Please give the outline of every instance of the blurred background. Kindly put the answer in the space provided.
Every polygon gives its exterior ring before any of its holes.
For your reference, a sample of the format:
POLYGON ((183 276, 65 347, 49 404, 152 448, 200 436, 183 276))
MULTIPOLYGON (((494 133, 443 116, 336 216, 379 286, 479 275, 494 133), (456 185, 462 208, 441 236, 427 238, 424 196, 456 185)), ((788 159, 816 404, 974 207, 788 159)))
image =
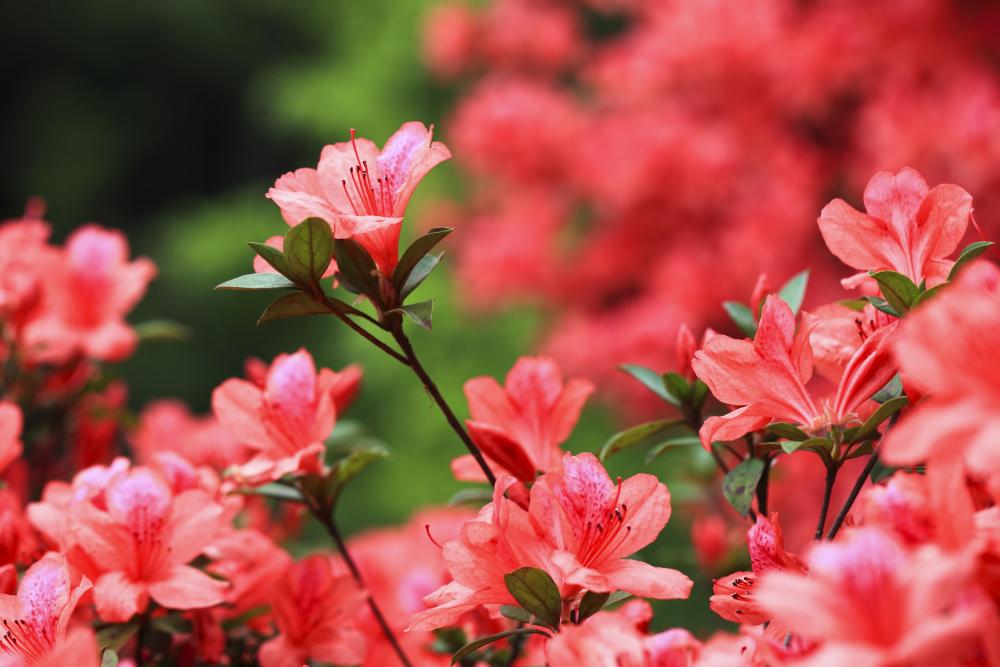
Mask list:
MULTIPOLYGON (((677 326, 731 328, 718 305, 725 298, 748 301, 757 274, 767 272, 776 284, 812 264, 815 290, 806 305, 836 297, 836 279, 852 272, 823 255, 814 217, 836 195, 859 206, 864 183, 877 169, 914 165, 934 184, 951 178, 973 192, 984 235, 997 228, 990 210, 1000 188, 1000 88, 997 84, 998 14, 993 3, 929 0, 794 2, 581 2, 499 1, 441 7, 437 0, 343 1, 215 0, 159 3, 89 0, 75 3, 12 3, 0 24, 4 101, 0 108, 0 217, 18 217, 30 195, 44 198, 57 241, 88 220, 127 231, 134 253, 152 257, 160 272, 131 321, 166 318, 186 324, 193 334, 187 342, 147 344, 119 368, 135 410, 156 398, 177 397, 204 413, 215 385, 242 372, 244 360, 307 347, 322 366, 364 365, 363 391, 348 415, 388 444, 394 455, 351 486, 341 513, 347 530, 404 521, 417 507, 446 502, 457 488, 446 463, 461 447, 414 380, 330 319, 303 319, 253 326, 268 297, 214 292, 212 286, 251 269, 248 241, 283 233, 286 225, 264 194, 277 175, 316 162, 322 145, 345 139, 351 127, 381 144, 405 119, 433 123, 458 158, 436 169, 420 186, 408 212, 408 233, 435 223, 458 227, 444 265, 421 290, 436 302, 433 334, 414 332, 415 344, 449 401, 463 414, 462 382, 477 375, 503 376, 519 355, 542 350, 557 355, 569 374, 587 374, 611 389, 590 404, 567 446, 571 451, 595 450, 620 426, 656 409, 614 370, 623 361, 671 369, 677 326)), ((695 573, 687 516, 678 511, 650 560, 695 573)), ((702 632, 721 623, 705 606, 709 568, 689 602, 664 605, 659 627, 681 618, 702 632)), ((706 500, 674 470, 699 469, 698 454, 661 457, 648 468, 671 482, 675 503, 706 500)), ((611 462, 613 472, 637 472, 643 461, 640 452, 611 462)))

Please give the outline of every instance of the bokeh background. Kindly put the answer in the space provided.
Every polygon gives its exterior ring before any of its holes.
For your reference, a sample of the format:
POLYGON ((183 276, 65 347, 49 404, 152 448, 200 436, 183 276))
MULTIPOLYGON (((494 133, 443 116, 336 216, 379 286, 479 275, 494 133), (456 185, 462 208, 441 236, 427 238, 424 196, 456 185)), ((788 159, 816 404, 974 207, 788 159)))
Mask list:
MULTIPOLYGON (((451 146, 452 111, 477 79, 434 76, 424 63, 421 31, 438 0, 378 0, 360 3, 337 0, 175 0, 165 3, 89 0, 75 3, 8 3, 0 27, 0 59, 5 102, 0 106, 0 218, 17 217, 30 195, 44 198, 57 241, 80 223, 95 221, 127 231, 134 254, 150 256, 160 271, 132 321, 168 317, 191 330, 189 341, 145 345, 121 368, 135 410, 156 398, 180 397, 197 412, 207 412, 212 388, 228 377, 242 374, 244 360, 308 347, 321 365, 336 368, 358 361, 366 369, 362 393, 348 416, 387 444, 394 454, 350 487, 340 515, 347 531, 404 521, 417 507, 446 502, 457 489, 446 464, 461 448, 414 379, 329 319, 303 319, 253 326, 268 297, 214 292, 212 286, 249 270, 252 255, 244 243, 284 232, 284 222, 264 192, 286 170, 314 164, 323 144, 345 139, 351 126, 380 143, 405 119, 438 124, 438 136, 451 146)), ((747 127, 791 126, 795 146, 771 161, 769 145, 725 168, 773 175, 780 167, 808 182, 808 194, 788 204, 810 211, 791 220, 767 219, 768 210, 788 212, 781 192, 746 236, 736 238, 723 261, 741 265, 740 288, 726 296, 748 300, 755 274, 795 228, 794 257, 775 272, 780 280, 805 267, 819 243, 812 216, 834 195, 855 203, 873 165, 894 169, 910 162, 932 179, 970 177, 981 192, 996 197, 1000 175, 1000 90, 997 85, 997 15, 970 1, 893 0, 876 10, 855 2, 798 2, 832 11, 816 19, 815 70, 787 79, 803 108, 772 106, 712 137, 737 142, 750 138, 747 127), (921 95, 893 92, 865 117, 879 141, 837 135, 839 114, 859 114, 859 95, 887 73, 922 82, 921 95), (907 38, 941 66, 913 62, 907 49, 880 55, 878 68, 859 67, 837 74, 837 100, 822 99, 825 60, 860 61, 877 47, 903 43, 907 38), (847 49, 837 38, 863 17, 870 28, 847 49), (905 109, 937 108, 939 98, 951 116, 906 116, 905 109), (862 153, 863 166, 844 169, 843 157, 862 153), (955 55, 965 47, 976 51, 976 67, 955 55), (937 12, 958 20, 942 23, 937 12)), ((421 293, 436 300, 434 332, 414 332, 414 342, 450 403, 464 411, 461 384, 474 375, 502 376, 519 355, 559 344, 549 334, 558 295, 490 309, 465 308, 454 286, 457 254, 452 252, 421 293)), ((785 36, 757 32, 770 18, 754 16, 716 22, 738 3, 705 2, 702 17, 665 2, 662 16, 642 19, 660 31, 704 36, 702 43, 662 41, 688 51, 690 61, 668 51, 658 55, 693 79, 664 82, 632 76, 632 85, 656 87, 657 105, 676 94, 683 123, 693 107, 701 116, 730 118, 709 104, 743 108, 759 90, 729 88, 725 78, 785 36), (719 99, 690 92, 708 79, 731 97, 719 99), (727 50, 752 34, 751 51, 727 50), (721 65, 705 73, 704 59, 721 65)), ((576 346, 577 366, 600 378, 612 377, 620 361, 663 361, 679 318, 672 315, 665 325, 619 336, 619 320, 606 317, 594 329, 591 349, 578 329, 563 330, 567 345, 576 346), (621 338, 632 344, 606 353, 621 338)), ((632 283, 601 292, 601 255, 592 247, 560 257, 565 266, 591 265, 564 294, 595 291, 583 312, 622 307, 622 317, 653 319, 669 290, 652 300, 632 299, 632 283)), ((462 233, 463 216, 437 202, 468 199, 471 178, 451 161, 436 169, 419 188, 409 210, 408 233, 442 215, 462 233)), ((613 409, 592 400, 567 446, 572 451, 595 450, 623 423, 650 411, 613 409)), ((624 1, 581 4, 580 21, 590 48, 628 29, 632 4, 624 1)), ((683 269, 657 278, 681 290, 707 284, 712 253, 697 245, 698 228, 673 257, 683 269), (704 257, 701 265, 682 263, 695 254, 704 257)), ((694 573, 698 571, 683 512, 678 512, 649 559, 694 573)), ((706 608, 708 573, 702 573, 691 602, 663 604, 657 626, 680 620, 700 633, 722 624, 706 608)), ((648 468, 669 481, 676 501, 699 500, 701 492, 674 473, 702 464, 695 453, 664 456, 648 468)), ((597 149, 626 168, 630 159, 612 151, 617 141, 643 142, 602 117, 597 149)), ((637 93, 597 83, 606 109, 637 93)), ((612 461, 612 471, 633 473, 642 467, 641 452, 612 461)), ((577 85, 558 70, 545 73, 546 84, 578 93, 577 85)), ((827 291, 844 269, 829 261, 817 271, 827 291)), ((673 178, 684 171, 684 160, 720 146, 685 146, 673 178)), ((679 186, 667 180, 653 185, 684 195, 703 184, 695 179, 679 186)), ((634 261, 638 275, 653 281, 656 256, 634 261)), ((494 28, 516 32, 518 17, 498 16, 494 28)), ((702 323, 727 326, 715 302, 715 318, 699 316, 702 323)), ((660 39, 646 27, 622 52, 644 39, 660 39)), ((467 117, 460 146, 472 146, 467 117)), ((535 222, 529 214, 520 222, 529 236, 535 222)), ((735 215, 753 216, 753 206, 744 206, 735 215)), ((525 110, 545 117, 544 104, 525 110)), ((639 114, 621 121, 635 129, 639 114)), ((677 155, 672 138, 663 150, 677 155)), ((486 271, 503 272, 496 261, 486 271)))

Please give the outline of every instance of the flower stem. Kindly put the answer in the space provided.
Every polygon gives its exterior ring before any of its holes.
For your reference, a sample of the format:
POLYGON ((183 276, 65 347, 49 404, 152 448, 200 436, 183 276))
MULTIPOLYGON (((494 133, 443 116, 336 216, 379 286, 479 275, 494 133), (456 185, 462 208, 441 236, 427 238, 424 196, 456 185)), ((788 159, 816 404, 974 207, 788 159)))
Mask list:
POLYGON ((332 314, 343 322, 350 328, 388 355, 404 365, 409 365, 408 361, 405 357, 372 334, 360 325, 352 320, 350 317, 333 306, 329 301, 325 295, 313 295, 314 300, 318 301, 322 305, 332 314))
POLYGON ((333 540, 353 579, 365 594, 367 603, 383 634, 390 644, 402 664, 406 667, 412 667, 412 664, 395 636, 384 615, 365 583, 359 568, 353 559, 334 519, 332 509, 322 507, 313 499, 303 493, 310 511, 316 519, 324 528, 333 540))
POLYGON ((826 467, 826 473, 824 493, 819 517, 816 532, 814 536, 814 540, 822 540, 833 489, 839 467, 837 463, 829 462, 826 467))
MULTIPOLYGON (((506 662, 506 667, 513 667, 521 655, 527 635, 525 634, 518 634, 511 641, 511 650, 508 658, 506 662)), ((517 628, 523 628, 525 624, 519 623, 517 628)))
POLYGON ((403 330, 401 321, 398 320, 390 325, 390 331, 402 350, 407 364, 422 382, 425 388, 440 410, 448 423, 466 447, 484 473, 491 486, 495 486, 496 478, 482 453, 473 441, 442 395, 440 391, 420 361, 410 341, 403 330))
POLYGON ((857 498, 865 483, 878 461, 879 457, 879 448, 877 444, 865 466, 856 480, 849 495, 844 504, 838 513, 827 535, 826 539, 831 541, 835 537, 848 515, 853 504, 857 498))
POLYGON ((759 515, 766 517, 768 514, 769 475, 771 464, 771 459, 766 456, 763 457, 764 467, 756 489, 756 495, 759 515))

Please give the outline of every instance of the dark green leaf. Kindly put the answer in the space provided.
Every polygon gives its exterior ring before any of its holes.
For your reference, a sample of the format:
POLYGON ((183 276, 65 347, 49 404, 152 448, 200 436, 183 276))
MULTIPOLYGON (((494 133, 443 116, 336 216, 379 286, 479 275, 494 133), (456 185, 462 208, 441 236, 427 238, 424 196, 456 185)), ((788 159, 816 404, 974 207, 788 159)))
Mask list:
POLYGON ((192 630, 192 626, 191 622, 177 614, 172 613, 163 616, 159 616, 153 619, 151 624, 157 630, 169 634, 189 634, 192 630))
POLYGON ((254 487, 245 487, 237 489, 235 492, 243 495, 256 495, 283 502, 292 502, 303 503, 304 500, 300 492, 295 488, 282 484, 273 483, 254 487))
POLYGON ((466 505, 471 505, 478 508, 484 506, 492 500, 492 491, 488 488, 467 488, 460 490, 451 496, 447 504, 451 507, 466 505))
POLYGON ((523 567, 505 575, 504 580, 508 590, 514 598, 522 607, 533 615, 542 623, 554 628, 558 627, 560 622, 562 606, 561 597, 557 586, 546 572, 537 568, 523 567))
POLYGON ((263 243, 249 242, 248 244, 255 253, 281 274, 290 277, 290 271, 281 250, 263 243))
POLYGON ((116 652, 122 649, 125 645, 137 631, 139 627, 139 621, 135 619, 127 623, 107 625, 99 629, 96 634, 98 646, 104 649, 109 649, 116 652))
POLYGON ((672 371, 662 375, 664 386, 667 392, 674 397, 676 404, 683 404, 688 402, 691 398, 692 389, 686 378, 676 372, 672 371))
POLYGON ((983 253, 990 246, 994 245, 994 242, 982 241, 978 241, 970 244, 963 249, 951 270, 948 277, 949 282, 954 280, 965 265, 973 260, 983 253))
POLYGON ((140 342, 177 342, 189 340, 191 336, 191 331, 186 325, 167 319, 154 319, 138 323, 133 327, 140 342))
POLYGON ((886 465, 881 460, 877 460, 870 474, 870 479, 873 484, 878 483, 892 476, 900 468, 886 465))
POLYGON ((431 645, 431 649, 438 653, 451 654, 463 647, 467 642, 467 638, 463 629, 456 627, 440 628, 433 631, 435 638, 431 645))
POLYGON ((683 422, 676 420, 657 420, 635 426, 615 434, 603 445, 599 453, 599 457, 602 461, 614 454, 625 449, 644 444, 651 444, 661 442, 664 434, 679 426, 683 426, 683 422))
POLYGON ((862 426, 849 429, 844 433, 844 442, 851 443, 876 437, 878 426, 898 412, 907 404, 908 400, 905 395, 890 399, 885 402, 866 420, 862 426))
POLYGON ((581 623, 588 618, 602 609, 609 600, 611 592, 596 593, 588 590, 584 593, 577 610, 576 623, 581 623))
POLYGON ((384 446, 377 444, 355 447, 349 454, 334 465, 325 482, 324 501, 332 506, 348 483, 365 469, 374 463, 389 457, 389 452, 384 446))
POLYGON ((672 405, 679 406, 674 396, 668 392, 664 384, 663 377, 658 373, 645 367, 633 364, 624 364, 618 367, 636 379, 661 398, 672 405))
POLYGON ((221 624, 223 630, 228 631, 246 624, 251 620, 267 613, 271 610, 271 605, 267 604, 262 604, 251 608, 237 616, 223 620, 221 624))
POLYGON ((376 279, 376 267, 372 258, 362 246, 352 239, 335 239, 334 250, 338 268, 339 280, 353 292, 375 298, 378 293, 378 287, 376 279))
POLYGON ((792 423, 776 422, 767 426, 768 431, 782 438, 795 441, 803 441, 809 439, 809 435, 801 430, 792 423))
POLYGON ((409 281, 409 277, 424 257, 442 240, 454 230, 442 227, 432 229, 426 234, 416 239, 406 250, 401 257, 393 273, 392 282, 401 293, 405 291, 404 287, 409 281))
POLYGON ((859 299, 849 299, 838 301, 838 304, 860 313, 869 302, 860 297, 859 299))
POLYGON ((430 274, 440 261, 444 253, 425 255, 414 268, 409 275, 400 292, 400 299, 403 300, 413 292, 430 274))
POLYGON ((691 397, 690 402, 692 407, 696 414, 700 414, 701 410, 708 395, 708 386, 699 379, 695 379, 691 384, 691 397))
POLYGON ((750 308, 742 303, 731 301, 727 301, 723 303, 723 307, 732 320, 745 334, 751 338, 755 336, 757 328, 757 320, 750 308))
POLYGON ((333 237, 329 224, 319 218, 310 218, 293 227, 286 233, 283 243, 283 255, 291 278, 307 285, 315 284, 323 275, 329 266, 333 253, 333 237))
POLYGON ((897 373, 885 386, 873 395, 872 399, 879 403, 884 403, 891 399, 902 395, 903 391, 903 385, 900 377, 897 373))
POLYGON ((216 286, 215 289, 220 290, 237 290, 241 291, 294 288, 297 285, 281 274, 267 272, 265 273, 253 273, 240 276, 227 281, 216 286))
POLYGON ((401 306, 397 308, 386 311, 387 313, 398 312, 403 314, 414 323, 426 330, 430 331, 432 327, 433 305, 433 300, 425 301, 401 306))
POLYGON ((116 651, 108 648, 102 651, 101 658, 101 667, 116 667, 119 663, 119 658, 116 651))
POLYGON ((810 272, 807 269, 794 276, 783 285, 778 293, 779 298, 786 302, 794 313, 798 313, 804 300, 810 272))
POLYGON ((669 438, 652 448, 647 454, 645 462, 648 465, 659 456, 670 449, 697 446, 702 445, 698 436, 678 436, 669 438))
POLYGON ((749 511, 757 485, 763 472, 765 464, 761 459, 752 458, 744 461, 727 473, 723 482, 723 492, 726 499, 741 516, 746 516, 749 511))
POLYGON ((257 321, 258 325, 274 320, 324 314, 328 314, 329 310, 325 305, 316 301, 306 293, 297 291, 283 295, 270 303, 257 321))
POLYGON ((461 648, 452 656, 451 663, 452 665, 481 648, 502 639, 513 637, 520 635, 537 634, 544 635, 545 633, 535 629, 529 628, 517 628, 505 631, 477 639, 461 648))
POLYGON ((819 451, 829 451, 833 446, 833 442, 826 438, 809 438, 802 441, 797 441, 785 440, 780 443, 783 451, 790 454, 800 450, 819 451))
POLYGON ((898 313, 905 313, 912 305, 914 301, 920 293, 920 289, 907 276, 894 271, 885 270, 870 273, 871 277, 877 281, 881 289, 881 293, 890 306, 898 313))
POLYGON ((502 605, 500 608, 501 615, 511 620, 521 623, 530 624, 534 624, 534 618, 530 612, 520 607, 513 605, 502 605))
POLYGON ((939 294, 941 290, 947 286, 947 282, 936 286, 928 290, 921 292, 913 302, 910 308, 916 308, 916 307, 939 294))
POLYGON ((895 317, 901 317, 901 313, 894 308, 884 299, 880 297, 866 296, 861 298, 869 303, 878 310, 895 317))

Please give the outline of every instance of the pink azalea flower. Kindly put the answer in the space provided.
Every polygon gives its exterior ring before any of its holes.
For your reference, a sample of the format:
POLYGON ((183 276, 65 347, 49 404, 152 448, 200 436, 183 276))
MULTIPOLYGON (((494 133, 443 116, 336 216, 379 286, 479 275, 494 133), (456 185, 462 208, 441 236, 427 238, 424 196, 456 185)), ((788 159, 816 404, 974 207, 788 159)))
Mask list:
POLYGON ((42 285, 45 275, 44 267, 50 256, 57 252, 46 243, 50 233, 49 225, 39 218, 44 210, 33 210, 30 202, 29 207, 22 219, 5 221, 0 226, 0 316, 17 328, 30 318, 41 297, 42 285))
POLYGON ((494 502, 483 508, 478 518, 465 524, 459 538, 444 544, 443 557, 454 580, 426 598, 431 608, 414 616, 409 630, 426 630, 453 624, 462 614, 484 605, 517 604, 505 586, 504 575, 522 567, 535 567, 547 572, 559 588, 567 609, 584 590, 603 592, 622 590, 639 596, 663 599, 686 598, 693 582, 678 571, 654 566, 626 557, 651 543, 665 526, 671 513, 669 491, 653 475, 639 474, 615 484, 595 456, 586 453, 578 456, 564 455, 561 467, 540 476, 531 489, 527 509, 504 496, 504 489, 516 481, 505 475, 494 489, 494 502))
POLYGON ((753 341, 735 339, 722 335, 713 336, 695 355, 692 365, 698 377, 708 385, 715 397, 724 403, 740 407, 723 416, 708 418, 699 433, 706 448, 715 440, 731 440, 775 422, 792 422, 811 432, 819 432, 833 425, 848 425, 861 419, 868 400, 890 380, 896 371, 891 355, 890 345, 895 325, 882 327, 867 337, 845 366, 836 394, 829 399, 817 401, 805 387, 813 373, 813 359, 810 338, 811 325, 806 320, 796 330, 794 314, 781 299, 771 296, 765 301, 757 333, 753 341))
POLYGON ((71 529, 78 552, 80 570, 95 574, 94 601, 100 617, 108 622, 123 622, 146 609, 150 597, 167 609, 195 609, 208 607, 224 602, 225 584, 188 565, 215 537, 221 528, 223 509, 202 491, 192 490, 175 495, 162 477, 150 468, 139 467, 115 477, 103 495, 104 509, 93 502, 77 502, 71 508, 71 529))
POLYGON ((262 645, 258 654, 262 667, 299 667, 310 660, 340 664, 357 664, 363 660, 365 653, 365 640, 354 621, 366 598, 347 573, 337 574, 329 558, 321 555, 313 555, 295 564, 290 568, 272 600, 275 617, 280 634, 262 645))
POLYGON ((119 231, 105 229, 95 225, 88 225, 78 229, 69 238, 64 249, 50 260, 46 267, 42 312, 25 329, 25 340, 34 360, 62 362, 78 352, 96 360, 117 361, 129 355, 137 342, 136 335, 123 318, 140 299, 156 272, 154 264, 145 258, 128 261, 129 249, 125 236, 119 231))
POLYGON ((931 287, 945 280, 952 264, 947 258, 957 247, 965 233, 972 210, 972 198, 965 190, 955 185, 945 184, 929 189, 923 177, 912 168, 904 168, 899 173, 878 172, 869 182, 863 195, 867 214, 859 212, 841 199, 833 200, 822 210, 818 222, 825 241, 831 252, 848 265, 863 272, 845 281, 845 286, 853 286, 864 280, 868 271, 891 269, 907 276, 916 284, 926 281, 931 287))
MULTIPOLYGON (((83 577, 75 587, 64 555, 49 552, 30 567, 22 579, 15 595, 0 594, 0 621, 3 627, 3 633, 0 637, 0 662, 6 665, 3 657, 16 656, 21 658, 24 665, 42 664, 66 638, 67 626, 81 596, 92 588, 90 581, 83 577)), ((92 657, 89 664, 96 662, 92 657)))
POLYGON ((23 417, 20 409, 16 404, 6 401, 0 401, 0 472, 4 471, 13 461, 20 457, 23 450, 21 439, 21 434, 23 423, 23 417))
MULTIPOLYGON (((227 606, 223 609, 215 610, 220 618, 235 618, 252 610, 271 603, 279 583, 292 565, 292 559, 286 552, 265 535, 254 529, 228 531, 206 547, 205 554, 213 561, 205 568, 211 573, 232 583, 226 593, 227 606)), ((270 614, 254 616, 247 624, 260 631, 266 631, 270 614)))
POLYGON ((1000 469, 1000 450, 996 445, 1000 436, 1000 365, 993 342, 1000 323, 1000 268, 985 262, 978 262, 961 273, 956 283, 935 299, 913 312, 904 322, 896 349, 897 358, 906 380, 930 396, 917 405, 888 433, 884 454, 887 461, 896 465, 911 465, 931 459, 960 457, 971 470, 983 474, 997 473, 1000 469))
POLYGON ((335 238, 353 238, 367 249, 384 275, 391 276, 398 259, 398 245, 401 223, 409 200, 420 180, 435 166, 452 155, 444 144, 432 141, 432 131, 419 122, 407 122, 390 137, 381 151, 369 139, 356 139, 352 129, 351 140, 323 147, 317 169, 302 168, 281 176, 267 194, 281 209, 285 221, 294 226, 311 217, 321 218, 330 224, 335 238))
MULTIPOLYGON (((559 445, 567 439, 578 419, 583 405, 594 389, 593 384, 586 379, 574 378, 564 385, 560 369, 554 361, 546 357, 521 357, 509 372, 503 388, 491 377, 477 377, 466 382, 464 387, 471 417, 467 422, 468 433, 487 458, 495 472, 506 472, 525 482, 534 481, 537 472, 546 472, 559 466, 562 455, 559 445)), ((458 479, 468 481, 481 481, 485 478, 470 454, 452 461, 452 469, 458 479)))
POLYGON ((975 585, 974 552, 948 556, 932 546, 909 553, 888 534, 876 528, 862 528, 848 534, 846 541, 819 544, 808 554, 809 575, 773 571, 761 580, 757 593, 759 603, 794 632, 821 644, 805 663, 812 665, 946 665, 945 657, 976 656, 981 636, 990 632, 990 621, 997 613, 975 585))
POLYGON ((168 452, 177 454, 195 466, 208 466, 219 471, 244 462, 249 458, 250 450, 235 438, 213 415, 201 416, 192 415, 187 406, 180 401, 167 399, 152 402, 145 407, 139 416, 139 423, 130 438, 139 462, 150 463, 156 460, 158 456, 168 452))
POLYGON ((261 484, 293 473, 319 473, 323 467, 322 456, 325 449, 324 442, 333 429, 336 419, 336 411, 333 392, 339 381, 339 375, 328 369, 316 370, 311 354, 303 348, 291 355, 283 354, 276 357, 268 370, 264 386, 260 387, 248 381, 235 378, 226 381, 213 392, 213 409, 217 419, 236 439, 257 452, 252 459, 234 470, 233 474, 242 484, 261 484))

